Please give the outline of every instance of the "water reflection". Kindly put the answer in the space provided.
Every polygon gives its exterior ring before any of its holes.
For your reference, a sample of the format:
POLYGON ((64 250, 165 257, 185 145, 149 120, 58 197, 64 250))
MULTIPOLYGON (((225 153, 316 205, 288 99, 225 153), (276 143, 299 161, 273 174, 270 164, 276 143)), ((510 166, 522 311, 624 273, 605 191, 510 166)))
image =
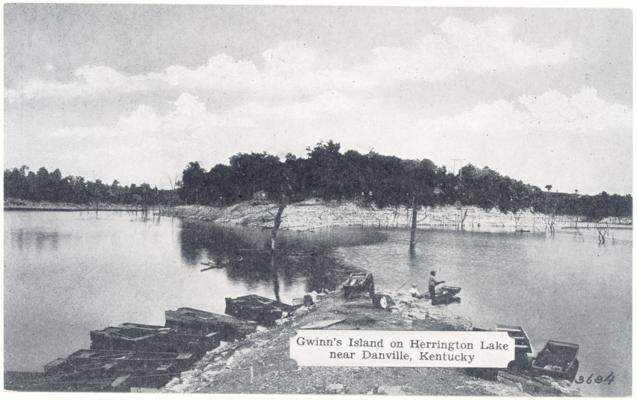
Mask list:
POLYGON ((223 267, 229 280, 236 282, 243 282, 251 287, 270 282, 275 298, 280 299, 280 285, 290 286, 301 278, 306 280, 306 291, 333 289, 342 280, 344 272, 342 268, 337 268, 340 264, 331 251, 336 245, 349 246, 379 242, 387 238, 385 233, 354 230, 330 231, 310 234, 294 232, 280 231, 277 237, 276 251, 270 249, 270 230, 255 228, 245 228, 223 227, 209 223, 196 221, 181 221, 179 240, 181 256, 185 264, 197 269, 203 261, 223 267))
POLYGON ((34 232, 34 231, 19 229, 10 233, 10 239, 21 251, 24 247, 29 248, 34 247, 38 252, 43 251, 46 247, 53 251, 57 251, 60 237, 59 232, 41 231, 34 232))
POLYGON ((222 227, 206 222, 185 222, 175 218, 159 218, 151 213, 131 212, 6 212, 4 225, 5 263, 4 311, 5 369, 40 371, 45 363, 90 345, 88 331, 127 321, 151 324, 164 324, 164 310, 188 306, 223 314, 225 306, 224 298, 241 296, 252 293, 289 302, 309 291, 334 288, 351 268, 333 256, 333 247, 376 243, 385 239, 387 235, 355 229, 312 232, 279 232, 276 252, 270 252, 270 231, 243 227, 222 227), (202 272, 200 262, 211 261, 224 268, 202 272))
POLYGON ((442 279, 462 287, 463 303, 448 306, 470 316, 479 327, 503 323, 522 324, 540 347, 547 338, 563 338, 580 344, 581 373, 594 373, 599 365, 614 370, 619 378, 612 386, 598 387, 600 393, 621 395, 630 391, 631 367, 632 230, 613 230, 606 246, 597 247, 598 233, 593 229, 557 234, 551 238, 531 233, 509 234, 432 231, 419 231, 416 251, 409 253, 409 232, 400 230, 372 231, 354 228, 300 232, 279 231, 276 253, 270 252, 270 231, 243 227, 221 227, 213 224, 125 212, 100 212, 97 220, 95 213, 5 212, 5 252, 4 297, 5 369, 41 370, 42 364, 89 345, 88 331, 127 321, 154 324, 164 324, 164 310, 186 306, 224 313, 224 298, 254 293, 288 302, 309 291, 335 287, 350 266, 370 269, 378 289, 396 289, 407 280, 426 288, 429 271, 435 268, 442 279), (209 260, 225 268, 201 272, 200 263, 209 260))

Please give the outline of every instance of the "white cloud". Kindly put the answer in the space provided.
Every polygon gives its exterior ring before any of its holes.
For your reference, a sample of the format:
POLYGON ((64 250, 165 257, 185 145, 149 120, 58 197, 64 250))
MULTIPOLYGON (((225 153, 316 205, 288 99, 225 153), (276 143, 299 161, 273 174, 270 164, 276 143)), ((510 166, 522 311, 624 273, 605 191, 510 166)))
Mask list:
POLYGON ((174 88, 190 91, 200 90, 239 91, 256 96, 308 96, 331 90, 354 90, 386 85, 405 80, 428 83, 443 82, 463 73, 480 74, 485 72, 563 64, 571 59, 576 52, 574 44, 564 40, 554 46, 546 47, 515 39, 515 20, 497 17, 476 24, 456 18, 447 18, 435 27, 434 32, 405 47, 393 47, 381 46, 371 49, 369 60, 353 67, 325 69, 320 67, 317 52, 301 42, 285 42, 264 51, 259 66, 251 60, 237 60, 226 54, 215 55, 204 65, 194 68, 177 65, 167 67, 164 71, 133 75, 125 74, 107 66, 82 66, 74 71, 75 79, 67 82, 47 81, 36 79, 19 88, 7 90, 8 101, 53 97, 83 97, 109 93, 139 92, 174 88))
POLYGON ((266 150, 282 155, 292 150, 301 150, 319 140, 320 136, 307 132, 304 128, 321 125, 323 120, 328 120, 359 108, 359 103, 337 92, 327 92, 298 102, 273 105, 259 102, 252 102, 223 111, 213 112, 208 110, 204 102, 192 94, 184 93, 169 103, 165 112, 147 105, 142 105, 131 111, 123 114, 110 124, 103 125, 66 127, 45 133, 44 141, 72 148, 73 152, 61 156, 51 152, 49 164, 88 177, 93 177, 92 170, 99 169, 105 172, 98 177, 107 181, 118 179, 123 182, 149 181, 153 184, 166 186, 166 176, 174 176, 191 160, 202 160, 207 165, 226 161, 228 157, 238 152, 261 151, 266 150), (283 141, 278 135, 283 131, 290 132, 283 141))
POLYGON ((250 126, 254 127, 258 126, 265 121, 274 121, 279 122, 283 120, 317 120, 321 118, 329 118, 329 114, 339 113, 358 108, 361 104, 353 99, 349 98, 338 92, 330 91, 321 94, 308 100, 294 103, 274 105, 270 105, 260 102, 250 102, 232 109, 224 114, 227 120, 237 121, 242 121, 245 126, 250 126))
POLYGON ((598 192, 600 185, 609 192, 630 192, 630 174, 632 163, 632 109, 601 99, 594 88, 584 87, 579 92, 568 95, 555 91, 521 96, 514 101, 504 100, 478 104, 466 111, 453 115, 426 119, 377 99, 367 100, 336 92, 329 92, 295 103, 272 104, 255 101, 222 111, 212 112, 194 95, 183 93, 163 112, 146 105, 123 115, 110 126, 78 127, 59 130, 54 134, 83 156, 74 155, 66 169, 76 170, 78 165, 111 165, 104 170, 121 180, 141 180, 171 175, 181 170, 188 161, 199 160, 209 167, 238 152, 263 151, 279 155, 289 152, 301 155, 306 147, 320 140, 334 139, 342 144, 344 150, 354 149, 364 153, 370 150, 406 158, 429 158, 438 164, 450 165, 451 158, 460 158, 479 166, 487 165, 506 175, 540 186, 550 183, 559 190, 579 190, 583 193, 598 192), (135 159, 135 168, 130 169, 130 159, 135 159), (95 152, 105 148, 109 151, 95 152))
POLYGON ((28 82, 20 90, 12 89, 7 90, 7 98, 11 103, 22 98, 29 99, 67 97, 83 97, 96 95, 111 91, 114 92, 132 92, 150 88, 150 82, 135 76, 128 76, 119 72, 112 68, 107 66, 84 66, 77 68, 74 72, 75 80, 68 82, 45 81, 40 79, 35 79, 28 82))
POLYGON ((301 102, 272 105, 256 102, 252 102, 221 112, 210 112, 199 98, 189 93, 183 93, 174 101, 169 102, 169 108, 165 113, 161 113, 151 106, 142 105, 131 112, 121 115, 112 126, 69 127, 56 130, 51 133, 53 137, 62 139, 83 140, 91 138, 95 140, 119 140, 132 144, 175 143, 194 140, 224 139, 215 134, 221 127, 226 132, 231 129, 258 128, 272 124, 279 124, 285 121, 297 121, 301 123, 316 121, 357 108, 358 103, 337 92, 327 92, 301 102))
POLYGON ((448 18, 438 25, 439 32, 428 35, 410 47, 380 47, 373 49, 374 60, 368 65, 361 67, 367 76, 375 76, 379 81, 388 76, 396 80, 410 80, 430 82, 438 82, 447 80, 463 72, 476 74, 493 71, 503 71, 515 68, 534 67, 543 67, 549 65, 558 65, 566 62, 575 54, 574 46, 566 40, 552 47, 542 47, 537 44, 516 40, 513 32, 515 24, 513 20, 500 17, 496 17, 487 20, 480 24, 475 24, 456 18, 448 18))
POLYGON ((551 183, 559 190, 571 191, 577 188, 584 193, 597 191, 601 183, 608 191, 625 192, 627 187, 631 187, 632 155, 632 109, 623 105, 610 103, 599 97, 596 89, 585 87, 578 92, 570 96, 554 91, 532 96, 528 95, 522 96, 515 101, 501 100, 476 106, 470 110, 453 116, 418 120, 417 127, 422 133, 417 143, 431 149, 432 153, 448 159, 461 157, 476 165, 487 165, 511 176, 539 185, 551 183))
POLYGON ((128 140, 135 138, 148 143, 158 139, 163 140, 183 140, 188 137, 207 135, 211 129, 222 126, 239 127, 246 125, 244 121, 237 119, 231 120, 225 115, 212 113, 207 110, 206 105, 195 96, 188 93, 183 93, 175 101, 169 102, 169 108, 163 115, 154 108, 147 105, 141 105, 131 112, 121 115, 115 124, 111 126, 73 127, 58 129, 51 134, 55 137, 68 138, 86 138, 90 137, 117 138, 128 140))
POLYGON ((594 88, 584 87, 578 93, 568 96, 554 90, 535 96, 523 95, 515 102, 500 100, 491 103, 476 105, 473 109, 454 116, 420 120, 419 125, 424 131, 443 133, 449 131, 461 131, 468 134, 481 134, 486 133, 509 136, 516 134, 541 136, 550 135, 555 136, 567 134, 582 136, 615 129, 622 131, 630 130, 632 125, 632 110, 627 106, 609 103, 600 98, 594 88))

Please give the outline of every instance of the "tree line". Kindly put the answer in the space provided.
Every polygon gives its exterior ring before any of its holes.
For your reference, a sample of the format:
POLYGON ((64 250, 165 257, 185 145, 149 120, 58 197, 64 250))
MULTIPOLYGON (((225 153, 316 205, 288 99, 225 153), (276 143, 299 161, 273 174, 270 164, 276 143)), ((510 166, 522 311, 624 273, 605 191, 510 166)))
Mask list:
POLYGON ((122 186, 116 179, 109 185, 99 180, 91 181, 79 176, 63 176, 59 169, 50 172, 43 166, 35 172, 26 166, 4 170, 5 197, 37 201, 66 202, 79 204, 100 203, 151 205, 195 204, 225 206, 260 197, 283 204, 295 202, 314 197, 326 200, 347 200, 379 208, 404 206, 416 209, 422 206, 476 206, 486 210, 497 209, 505 213, 527 210, 553 215, 579 215, 595 222, 607 217, 628 217, 632 215, 632 196, 614 194, 580 195, 575 191, 571 193, 554 192, 551 185, 546 185, 544 190, 500 174, 488 167, 478 168, 470 164, 462 167, 456 175, 426 159, 418 160, 403 159, 371 152, 364 154, 352 150, 342 153, 338 143, 327 141, 308 148, 305 158, 289 154, 284 159, 265 153, 239 153, 231 157, 228 164, 219 164, 207 171, 197 162, 190 162, 183 171, 181 181, 177 183, 177 190, 161 190, 146 183, 122 186))
POLYGON ((116 179, 110 185, 104 183, 100 180, 91 181, 79 176, 63 176, 59 169, 50 172, 44 167, 39 168, 36 172, 30 170, 28 166, 23 166, 19 168, 5 169, 4 174, 4 193, 5 199, 12 198, 35 201, 63 202, 78 204, 91 204, 102 203, 139 205, 143 207, 161 204, 171 204, 179 201, 174 191, 162 190, 145 183, 122 186, 116 179))
POLYGON ((192 162, 184 169, 178 191, 179 197, 187 204, 225 206, 262 196, 271 201, 288 203, 314 197, 330 200, 352 200, 364 205, 373 205, 379 208, 405 206, 409 207, 450 205, 475 206, 488 210, 495 208, 505 213, 527 210, 555 215, 580 215, 595 221, 608 217, 627 217, 632 215, 632 196, 602 193, 593 196, 574 193, 551 192, 551 185, 546 186, 547 191, 503 175, 487 167, 478 168, 470 164, 461 168, 457 174, 451 173, 427 159, 411 160, 371 152, 364 154, 352 150, 341 153, 339 143, 328 141, 307 149, 307 157, 297 157, 289 153, 284 159, 265 153, 239 153, 231 157, 228 165, 219 164, 207 171, 197 162, 192 162))

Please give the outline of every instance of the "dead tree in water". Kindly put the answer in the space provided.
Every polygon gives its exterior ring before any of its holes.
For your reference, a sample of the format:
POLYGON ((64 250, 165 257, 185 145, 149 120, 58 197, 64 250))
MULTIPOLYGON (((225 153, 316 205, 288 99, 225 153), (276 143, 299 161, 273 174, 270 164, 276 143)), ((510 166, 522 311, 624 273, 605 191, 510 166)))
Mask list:
POLYGON ((466 208, 463 213, 462 209, 460 209, 460 217, 459 226, 460 230, 464 230, 464 226, 466 218, 468 214, 469 209, 467 208, 466 208))
POLYGON ((277 301, 280 301, 280 293, 278 277, 276 265, 275 261, 276 253, 276 243, 277 235, 280 225, 282 221, 282 215, 284 210, 286 206, 285 204, 279 204, 277 212, 274 219, 273 227, 271 231, 271 270, 273 281, 273 285, 275 297, 277 301))
POLYGON ((411 253, 415 250, 416 238, 417 220, 418 212, 418 208, 415 195, 413 195, 412 200, 412 218, 411 225, 410 242, 410 246, 409 247, 411 253))
POLYGON ((521 217, 521 215, 516 211, 514 211, 513 215, 515 227, 515 230, 517 233, 519 224, 521 217))
POLYGON ((286 206, 285 204, 280 204, 278 207, 277 214, 275 215, 273 227, 271 233, 271 250, 274 252, 276 248, 276 239, 278 230, 282 221, 282 215, 284 210, 286 206))
POLYGON ((598 232, 598 244, 601 246, 606 244, 606 238, 609 232, 608 223, 604 226, 599 226, 599 224, 597 224, 596 229, 598 232))
POLYGON ((555 225, 555 214, 551 214, 545 217, 546 225, 545 230, 547 230, 549 235, 554 238, 556 232, 555 225))
POLYGON ((271 251, 271 269, 273 284, 273 288, 276 301, 280 301, 280 287, 279 283, 278 270, 276 267, 275 259, 276 255, 275 256, 275 251, 271 251))

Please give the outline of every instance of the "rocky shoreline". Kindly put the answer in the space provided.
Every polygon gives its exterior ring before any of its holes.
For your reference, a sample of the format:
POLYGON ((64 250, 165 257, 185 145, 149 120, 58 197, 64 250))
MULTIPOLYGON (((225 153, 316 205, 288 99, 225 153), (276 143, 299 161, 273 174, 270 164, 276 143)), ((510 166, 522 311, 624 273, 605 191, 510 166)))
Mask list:
MULTIPOLYGON (((526 210, 515 213, 502 213, 496 209, 485 210, 472 206, 442 206, 420 208, 417 224, 418 229, 462 230, 481 232, 515 232, 544 233, 550 230, 551 224, 555 230, 593 230, 600 226, 616 229, 632 229, 632 219, 609 217, 599 222, 586 221, 583 217, 559 215, 551 216, 526 210)), ((387 229, 411 227, 411 210, 405 207, 393 207, 380 209, 373 206, 362 206, 352 202, 338 201, 325 201, 318 199, 309 199, 305 201, 288 205, 284 211, 280 229, 298 231, 311 231, 336 227, 363 227, 387 229)), ((215 222, 219 224, 258 227, 271 229, 274 221, 273 214, 280 205, 264 201, 247 201, 226 207, 217 207, 198 205, 164 206, 153 208, 152 212, 160 215, 215 222)), ((4 201, 4 211, 120 211, 139 212, 143 210, 140 206, 108 203, 82 204, 51 202, 39 202, 9 198, 4 201)))
MULTIPOLYGON (((498 395, 517 396, 537 393, 537 386, 532 390, 519 383, 507 383, 477 378, 465 370, 454 368, 434 368, 302 367, 290 358, 289 341, 299 330, 309 324, 337 318, 342 322, 324 329, 395 330, 436 331, 471 330, 471 321, 452 314, 445 305, 432 306, 429 301, 414 299, 404 291, 380 291, 394 298, 396 305, 389 311, 374 307, 368 296, 346 301, 339 289, 325 295, 317 296, 315 305, 298 309, 292 316, 280 321, 275 327, 261 328, 241 341, 225 343, 204 355, 198 362, 165 385, 160 391, 185 393, 198 392, 210 393, 345 394, 483 395, 498 395)), ((402 228, 408 226, 411 213, 406 209, 381 210, 361 207, 351 203, 333 203, 312 200, 286 206, 280 229, 309 231, 338 226, 358 226, 402 228)), ((273 224, 273 213, 279 206, 275 204, 251 201, 224 208, 197 206, 180 206, 161 210, 159 214, 236 225, 271 228, 273 224)), ((422 229, 458 229, 453 223, 454 207, 422 210, 423 218, 418 226, 422 229)), ((470 209, 484 227, 511 229, 511 224, 501 215, 470 209)), ((575 387, 565 384, 544 387, 544 395, 578 395, 575 387)), ((77 205, 71 205, 69 211, 87 210, 77 205)), ((53 206, 38 202, 38 211, 53 206)), ((520 227, 520 219, 513 226, 520 227)), ((27 207, 27 202, 18 206, 27 207)))
MULTIPOLYGON (((339 394, 443 395, 489 395, 518 396, 538 393, 520 384, 491 381, 472 376, 465 370, 454 368, 424 368, 312 367, 299 366, 289 355, 289 341, 303 327, 316 322, 337 318, 343 321, 326 329, 397 330, 429 331, 434 330, 468 330, 472 328, 470 320, 452 314, 443 306, 433 306, 427 301, 414 299, 405 292, 384 292, 392 297, 396 304, 390 311, 374 308, 368 296, 346 301, 339 290, 320 297, 315 305, 301 308, 292 316, 281 321, 275 327, 261 329, 239 342, 227 343, 209 352, 192 368, 171 381, 163 388, 162 392, 195 393, 339 394)), ((578 395, 577 390, 566 383, 546 387, 543 395, 578 395)))
MULTIPOLYGON (((518 396, 531 394, 556 395, 579 395, 578 389, 565 382, 556 383, 546 386, 528 385, 518 382, 503 382, 476 377, 466 370, 454 368, 424 368, 310 367, 300 366, 290 358, 289 340, 306 325, 336 318, 343 321, 326 329, 398 330, 447 331, 472 329, 472 323, 468 319, 455 315, 444 305, 432 306, 429 301, 414 299, 405 291, 381 291, 394 299, 395 305, 390 311, 375 308, 368 297, 346 301, 340 289, 323 296, 315 305, 308 308, 302 307, 290 317, 271 328, 263 328, 239 342, 227 343, 208 353, 191 369, 182 373, 163 388, 162 392, 197 393, 341 394, 442 395, 489 395, 518 396)), ((287 206, 279 229, 301 231, 312 231, 324 228, 348 226, 405 228, 410 225, 408 209, 381 210, 360 207, 351 203, 333 203, 311 200, 287 206)), ((214 222, 220 224, 273 228, 273 216, 279 206, 267 202, 251 201, 224 208, 201 206, 180 206, 161 210, 163 215, 214 222)), ((533 226, 533 220, 542 220, 540 215, 526 215, 526 221, 521 217, 516 221, 510 216, 499 213, 470 209, 467 214, 474 212, 473 227, 480 223, 481 227, 498 231, 514 231, 522 226, 533 226)), ((452 207, 422 211, 430 219, 417 225, 422 229, 459 229, 453 222, 458 210, 452 207)), ((562 226, 568 226, 572 221, 568 219, 561 219, 562 226)))
MULTIPOLYGON (((569 229, 594 229, 601 224, 613 228, 632 229, 632 220, 628 218, 619 219, 608 218, 598 223, 584 221, 583 217, 569 216, 550 216, 525 210, 517 213, 503 213, 495 209, 486 211, 476 207, 455 206, 423 207, 419 212, 417 225, 418 229, 464 230, 486 232, 517 232, 544 233, 550 230, 551 226, 556 230, 569 229)), ((326 228, 351 226, 377 228, 410 228, 412 211, 405 207, 379 209, 372 206, 366 207, 350 202, 329 202, 316 199, 310 199, 305 201, 288 205, 284 211, 280 229, 300 231, 310 231, 326 228)), ((249 201, 226 207, 216 207, 196 205, 170 207, 161 209, 161 215, 210 221, 220 224, 249 226, 267 228, 273 227, 273 214, 279 205, 265 201, 249 201)))

